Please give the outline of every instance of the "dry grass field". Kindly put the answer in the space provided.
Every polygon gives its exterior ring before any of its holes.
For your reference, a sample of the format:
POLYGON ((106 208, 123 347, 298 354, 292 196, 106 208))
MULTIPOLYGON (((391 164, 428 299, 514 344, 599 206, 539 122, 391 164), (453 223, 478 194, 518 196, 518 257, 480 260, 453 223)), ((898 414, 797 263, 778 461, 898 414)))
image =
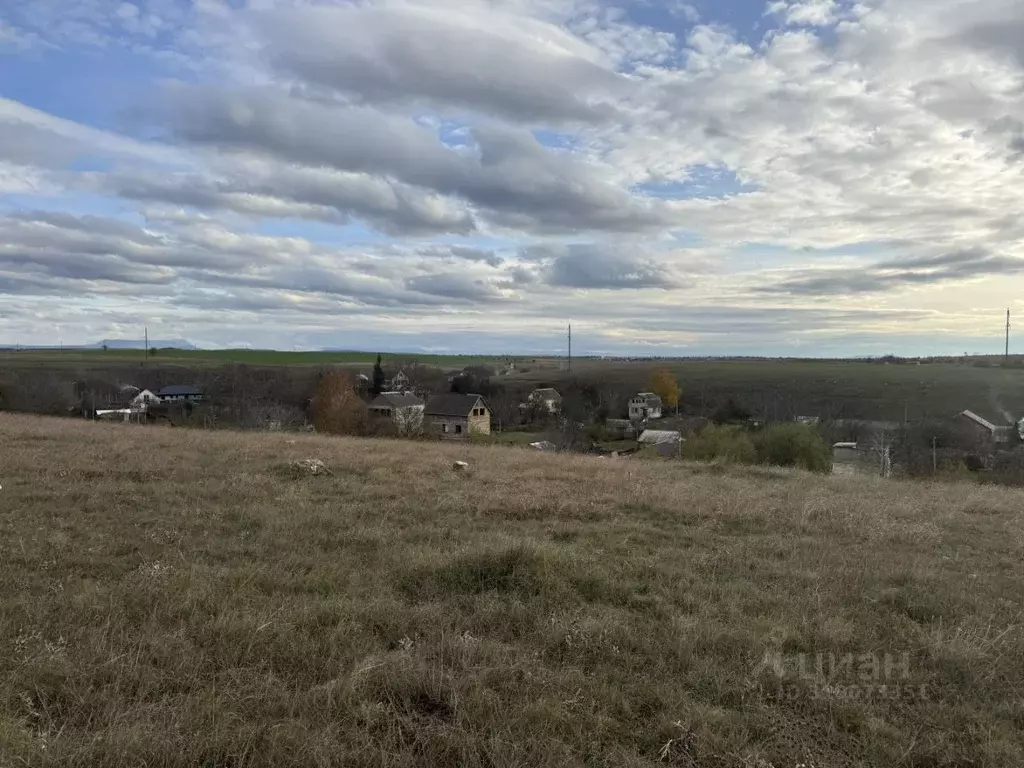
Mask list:
POLYGON ((105 425, 0 414, 0 766, 248 766, 678 766, 695 767, 1024 766, 1024 493, 988 487, 819 477, 793 472, 537 454, 525 449, 105 425), (289 461, 321 458, 333 474, 304 476, 289 461), (452 471, 456 458, 470 462, 468 472, 452 471))

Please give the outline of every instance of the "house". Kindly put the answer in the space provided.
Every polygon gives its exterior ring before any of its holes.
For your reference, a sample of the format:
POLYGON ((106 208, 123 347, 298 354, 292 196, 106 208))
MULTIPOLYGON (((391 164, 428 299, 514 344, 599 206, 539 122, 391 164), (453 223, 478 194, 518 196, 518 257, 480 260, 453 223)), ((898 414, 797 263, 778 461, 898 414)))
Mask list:
POLYGON ((528 397, 527 402, 520 405, 520 410, 528 410, 533 407, 544 410, 547 414, 553 414, 558 413, 561 409, 562 397, 554 388, 539 388, 532 391, 528 397))
POLYGON ((171 385, 162 388, 154 394, 162 404, 181 403, 195 403, 203 401, 206 398, 203 392, 193 385, 171 385))
POLYGON ((972 447, 982 449, 991 449, 996 445, 1009 443, 1011 427, 1000 427, 990 422, 973 411, 965 410, 954 418, 954 425, 961 442, 972 447))
POLYGON ((422 428, 425 408, 423 401, 413 394, 409 393, 389 391, 381 393, 370 404, 368 408, 371 418, 390 421, 395 427, 399 434, 410 434, 418 432, 422 428))
POLYGON ((129 406, 134 410, 146 410, 150 406, 160 403, 160 397, 148 389, 143 389, 136 394, 130 401, 129 406))
POLYGON ((396 392, 404 392, 408 390, 410 385, 410 380, 403 370, 399 370, 390 380, 388 384, 390 390, 396 392))
POLYGON ((432 397, 427 403, 424 410, 424 421, 428 428, 447 439, 465 439, 471 434, 490 434, 490 410, 481 395, 450 393, 432 397))
POLYGON ((663 405, 661 398, 657 394, 646 392, 641 392, 632 398, 629 404, 629 416, 630 420, 635 420, 656 419, 661 418, 663 405))

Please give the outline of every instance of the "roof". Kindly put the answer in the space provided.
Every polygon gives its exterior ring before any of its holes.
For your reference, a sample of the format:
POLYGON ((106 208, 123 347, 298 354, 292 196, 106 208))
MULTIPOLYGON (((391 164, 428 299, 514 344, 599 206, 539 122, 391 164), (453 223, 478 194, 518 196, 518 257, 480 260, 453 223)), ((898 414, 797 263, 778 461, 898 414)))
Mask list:
POLYGON ((970 410, 964 410, 960 415, 973 421, 984 428, 993 433, 997 430, 997 426, 970 410))
POLYGON ((554 388, 538 388, 531 393, 531 397, 534 398, 546 400, 561 400, 562 398, 560 394, 554 388))
POLYGON ((411 393, 389 392, 382 392, 370 403, 371 407, 382 407, 401 408, 419 406, 423 406, 423 401, 418 397, 411 393))
POLYGON ((662 407, 662 399, 656 394, 648 392, 640 392, 632 399, 636 400, 641 398, 645 399, 646 403, 649 407, 662 407))
POLYGON ((154 394, 161 397, 166 396, 179 396, 202 395, 202 391, 193 385, 170 385, 164 387, 154 394))
POLYGON ((607 426, 618 427, 631 427, 633 423, 629 419, 615 418, 608 418, 605 422, 607 426))
POLYGON ((449 393, 432 397, 426 404, 425 411, 426 415, 443 416, 452 416, 467 417, 472 409, 476 407, 479 401, 486 406, 481 396, 477 394, 467 394, 449 393))
POLYGON ((681 435, 678 431, 666 430, 657 430, 647 429, 640 434, 638 441, 642 443, 653 444, 670 443, 679 442, 681 439, 681 435))

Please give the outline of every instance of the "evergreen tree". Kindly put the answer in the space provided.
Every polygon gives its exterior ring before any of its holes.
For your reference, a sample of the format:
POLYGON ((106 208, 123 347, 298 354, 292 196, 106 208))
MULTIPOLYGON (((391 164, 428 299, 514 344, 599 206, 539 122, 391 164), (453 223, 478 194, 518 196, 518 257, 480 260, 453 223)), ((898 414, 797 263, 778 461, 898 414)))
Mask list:
POLYGON ((372 392, 375 396, 379 394, 384 390, 386 377, 382 367, 382 361, 380 353, 378 353, 375 365, 374 364, 372 379, 372 392))

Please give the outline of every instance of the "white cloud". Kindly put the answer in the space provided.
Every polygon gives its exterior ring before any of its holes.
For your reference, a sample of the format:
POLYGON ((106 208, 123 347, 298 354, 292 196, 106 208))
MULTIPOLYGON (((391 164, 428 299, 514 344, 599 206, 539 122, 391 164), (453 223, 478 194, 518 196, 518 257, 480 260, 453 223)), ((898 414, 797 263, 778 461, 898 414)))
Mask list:
MULTIPOLYGON (((668 311, 681 305, 704 308, 719 326, 755 339, 814 332, 789 318, 815 317, 830 333, 855 335, 856 307, 870 294, 879 311, 913 310, 915 319, 973 332, 978 290, 1000 305, 1020 296, 1024 235, 1024 20, 1018 0, 878 0, 867 5, 833 0, 780 0, 765 7, 780 24, 761 40, 741 39, 712 11, 703 20, 684 2, 667 7, 681 21, 670 30, 638 25, 627 10, 593 0, 405 0, 311 7, 304 3, 252 3, 246 11, 212 0, 187 8, 171 0, 84 0, 62 16, 54 0, 41 0, 0 26, 0 37, 76 46, 129 45, 167 58, 172 73, 189 61, 191 85, 158 91, 164 109, 133 111, 130 139, 0 99, 0 195, 103 194, 132 211, 160 212, 152 232, 97 232, 100 222, 4 220, 7 241, 0 307, 15 305, 18 292, 69 291, 111 302, 125 284, 168 306, 202 301, 205 315, 265 307, 297 323, 308 307, 389 313, 499 332, 513 317, 527 329, 571 312, 590 319, 596 333, 625 332, 680 344, 714 336, 714 326, 668 311), (282 219, 368 227, 388 237, 387 247, 326 247, 320 237, 260 239, 258 221, 282 219), (692 189, 706 174, 714 195, 665 200, 653 192, 692 189), (717 310, 739 306, 757 321, 732 325, 717 310), (497 239, 492 247, 470 241, 451 251, 453 239, 482 235, 497 239), (499 302, 500 312, 471 315, 486 301, 499 302), (700 247, 675 248, 674 234, 700 247)), ((894 320, 866 320, 883 337, 894 320)))
POLYGON ((833 23, 837 20, 838 5, 836 0, 800 0, 796 2, 788 2, 784 0, 776 0, 767 6, 767 13, 781 16, 788 25, 802 25, 818 27, 827 26, 833 23))

